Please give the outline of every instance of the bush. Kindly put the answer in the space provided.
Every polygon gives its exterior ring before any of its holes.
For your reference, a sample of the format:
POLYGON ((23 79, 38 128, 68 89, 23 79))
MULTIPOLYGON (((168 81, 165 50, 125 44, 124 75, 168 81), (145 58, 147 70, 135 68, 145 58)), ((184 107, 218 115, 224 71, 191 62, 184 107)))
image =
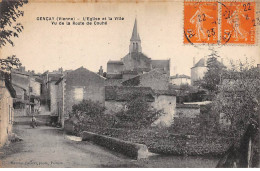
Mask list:
POLYGON ((81 103, 73 105, 72 107, 72 111, 70 115, 70 119, 75 118, 79 121, 75 124, 75 129, 78 133, 84 130, 92 129, 94 126, 94 128, 103 127, 110 127, 114 124, 115 120, 113 116, 104 114, 105 108, 103 105, 97 102, 94 102, 90 100, 83 100, 81 103))
POLYGON ((146 100, 145 96, 139 94, 137 95, 133 95, 129 96, 129 100, 127 101, 125 105, 127 110, 123 110, 117 113, 116 112, 116 116, 119 120, 119 124, 118 122, 117 127, 139 128, 150 126, 157 118, 163 114, 162 111, 157 110, 150 106, 150 105, 146 100))

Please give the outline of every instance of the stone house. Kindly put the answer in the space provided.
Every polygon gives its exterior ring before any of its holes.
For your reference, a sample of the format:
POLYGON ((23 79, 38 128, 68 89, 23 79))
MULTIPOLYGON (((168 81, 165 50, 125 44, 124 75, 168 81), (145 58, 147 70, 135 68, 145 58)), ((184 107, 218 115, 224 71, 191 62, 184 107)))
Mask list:
POLYGON ((8 137, 12 132, 12 127, 14 118, 13 99, 14 98, 16 97, 16 93, 7 75, 2 72, 1 71, 0 80, 0 123, 0 147, 2 147, 5 143, 7 141, 8 137))
POLYGON ((105 105, 105 78, 97 74, 82 67, 70 72, 69 72, 58 80, 55 84, 57 87, 57 96, 56 100, 57 104, 57 112, 59 117, 58 121, 62 124, 62 127, 64 127, 64 120, 68 119, 69 115, 69 111, 70 113, 73 105, 78 103, 82 101, 83 99, 88 100, 90 100, 101 103, 103 105, 105 105))
POLYGON ((154 90, 150 87, 136 87, 116 86, 106 86, 105 89, 105 98, 106 114, 114 114, 122 110, 126 110, 126 103, 129 98, 133 93, 138 94, 142 94, 145 98, 145 99, 151 106, 152 107, 158 110, 162 110, 165 114, 159 118, 159 119, 154 122, 153 126, 161 125, 166 126, 170 126, 172 123, 175 112, 176 104, 176 95, 172 92, 161 90, 158 91, 154 90))

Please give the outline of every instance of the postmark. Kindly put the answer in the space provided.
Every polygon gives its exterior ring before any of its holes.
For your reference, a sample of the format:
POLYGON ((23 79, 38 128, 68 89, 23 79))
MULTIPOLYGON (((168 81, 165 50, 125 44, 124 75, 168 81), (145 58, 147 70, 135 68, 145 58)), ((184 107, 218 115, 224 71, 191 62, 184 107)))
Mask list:
POLYGON ((185 1, 184 4, 184 44, 194 43, 207 44, 216 44, 218 41, 218 2, 208 2, 190 1, 192 2, 185 1))
POLYGON ((249 2, 233 1, 231 2, 222 2, 221 19, 221 44, 255 44, 256 40, 256 31, 255 6, 256 8, 255 2, 249 2))

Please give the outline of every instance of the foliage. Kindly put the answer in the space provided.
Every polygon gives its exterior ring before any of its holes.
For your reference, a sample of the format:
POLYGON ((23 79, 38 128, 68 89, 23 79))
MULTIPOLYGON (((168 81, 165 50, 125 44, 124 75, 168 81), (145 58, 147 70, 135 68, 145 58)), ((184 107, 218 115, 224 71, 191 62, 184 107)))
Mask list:
POLYGON ((14 46, 14 44, 10 37, 18 37, 18 34, 22 32, 23 28, 23 25, 20 23, 16 23, 19 17, 24 15, 24 12, 19 9, 21 7, 29 1, 27 0, 2 0, 2 2, 0 4, 0 48, 6 45, 7 42, 13 46, 14 46))
POLYGON ((13 68, 15 68, 13 67, 17 68, 22 65, 19 59, 14 55, 10 56, 5 59, 0 59, 0 67, 2 71, 8 72, 13 68))
POLYGON ((219 87, 219 92, 214 100, 213 105, 215 111, 220 112, 225 114, 224 117, 228 119, 231 123, 231 130, 238 138, 242 133, 244 129, 245 131, 245 126, 250 122, 256 122, 259 126, 258 114, 259 110, 260 90, 260 68, 255 68, 249 65, 248 62, 244 63, 240 62, 238 66, 233 64, 231 68, 224 73, 223 74, 223 79, 222 83, 219 87))
POLYGON ((107 127, 112 124, 114 123, 114 119, 112 116, 104 114, 105 108, 103 105, 97 102, 94 102, 90 100, 84 100, 78 104, 73 105, 72 107, 72 111, 70 115, 70 116, 71 119, 75 118, 76 119, 78 123, 75 124, 78 133, 86 129, 93 127, 107 127))
POLYGON ((207 64, 208 70, 205 74, 202 81, 200 83, 201 87, 208 90, 212 93, 217 92, 218 86, 220 84, 221 78, 222 73, 225 68, 223 64, 219 62, 218 62, 216 57, 212 57, 208 59, 207 64))
POLYGON ((116 115, 119 119, 121 123, 127 124, 131 127, 135 127, 138 128, 150 126, 161 114, 162 116, 162 111, 159 111, 150 106, 150 105, 146 100, 145 95, 139 94, 134 94, 130 95, 129 94, 129 98, 125 104, 126 110, 123 110, 117 113, 116 115))

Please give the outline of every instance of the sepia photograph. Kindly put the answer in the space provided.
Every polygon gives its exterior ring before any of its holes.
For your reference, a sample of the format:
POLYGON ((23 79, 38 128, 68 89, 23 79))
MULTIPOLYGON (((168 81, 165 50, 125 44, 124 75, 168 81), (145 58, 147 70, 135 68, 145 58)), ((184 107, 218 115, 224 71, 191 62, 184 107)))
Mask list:
POLYGON ((260 92, 260 1, 255 0, 85 0, 0 0, 0 168, 260 168, 259 110, 260 92))

